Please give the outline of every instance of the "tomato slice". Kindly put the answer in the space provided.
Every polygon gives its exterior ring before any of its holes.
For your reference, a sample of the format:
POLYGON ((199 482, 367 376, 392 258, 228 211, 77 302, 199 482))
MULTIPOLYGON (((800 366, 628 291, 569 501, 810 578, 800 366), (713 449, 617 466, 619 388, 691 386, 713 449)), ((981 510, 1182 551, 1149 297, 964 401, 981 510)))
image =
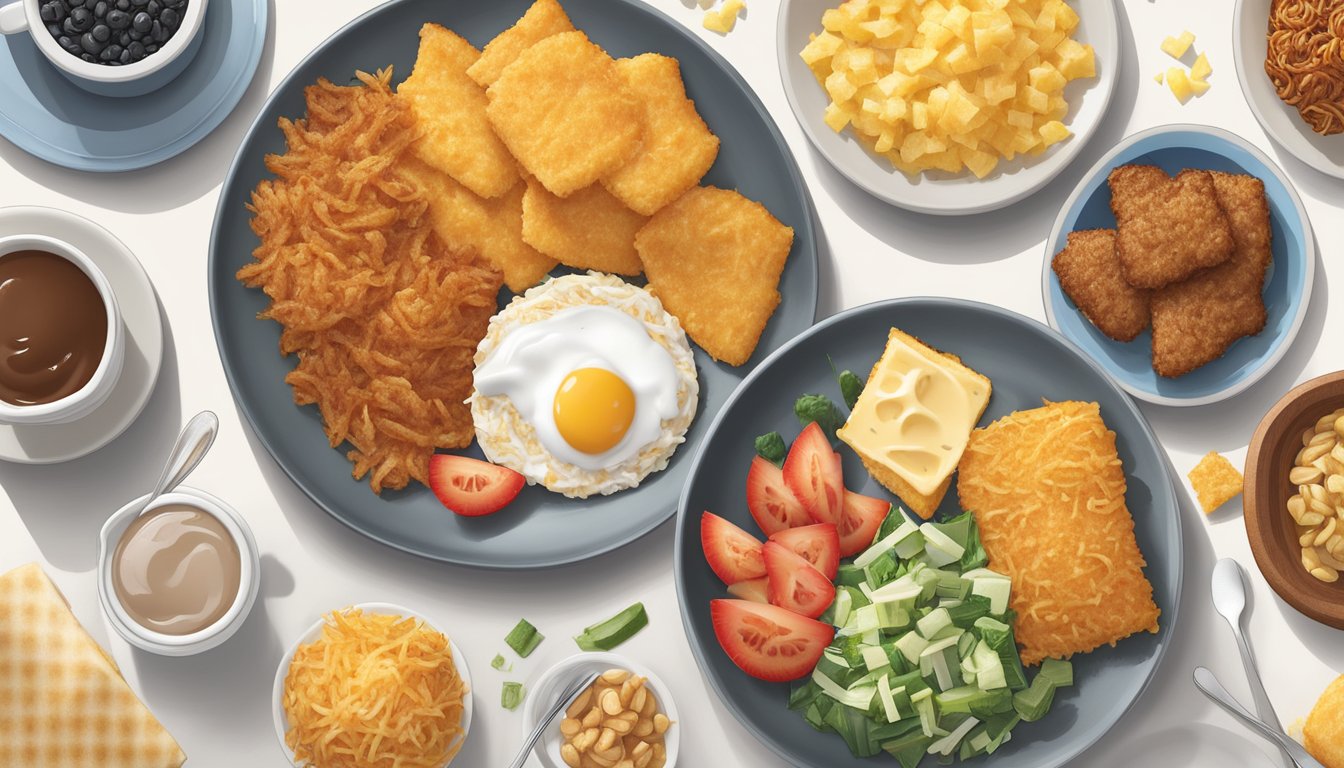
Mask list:
POLYGON ((779 543, 805 559, 828 579, 833 581, 837 575, 840 558, 840 541, 836 526, 831 524, 815 524, 783 530, 769 536, 769 541, 779 543))
POLYGON ((811 422, 800 434, 793 444, 786 458, 782 471, 786 485, 798 499, 813 522, 839 524, 844 488, 840 456, 832 448, 824 433, 816 422, 811 422))
POLYGON ((810 674, 834 636, 834 627, 771 605, 754 603, 744 600, 717 599, 711 601, 711 618, 716 637, 729 658, 748 675, 765 681, 782 682, 797 679, 810 674))
POLYGON ((763 548, 763 556, 768 577, 768 595, 770 603, 810 618, 815 618, 821 615, 835 598, 835 588, 832 582, 805 559, 787 547, 777 542, 767 542, 763 548))
POLYGON ((757 603, 768 604, 768 581, 766 577, 753 579, 737 582, 728 586, 728 592, 735 597, 757 603))
POLYGON ((468 457, 450 454, 434 454, 429 461, 429 486, 441 503, 456 514, 471 517, 489 515, 509 504, 518 494, 526 482, 524 476, 509 468, 468 457))
POLYGON ((878 531, 891 509, 891 504, 887 501, 854 493, 845 489, 841 518, 838 527, 840 557, 848 557, 859 553, 871 545, 878 531))
POLYGON ((749 512, 762 531, 769 536, 786 529, 809 524, 811 519, 802 504, 785 483, 781 469, 766 459, 756 455, 753 459, 747 478, 746 499, 749 512))
POLYGON ((728 521, 706 510, 702 515, 701 530, 702 547, 707 561, 714 572, 723 582, 730 585, 742 581, 761 577, 766 574, 761 542, 750 534, 728 521))

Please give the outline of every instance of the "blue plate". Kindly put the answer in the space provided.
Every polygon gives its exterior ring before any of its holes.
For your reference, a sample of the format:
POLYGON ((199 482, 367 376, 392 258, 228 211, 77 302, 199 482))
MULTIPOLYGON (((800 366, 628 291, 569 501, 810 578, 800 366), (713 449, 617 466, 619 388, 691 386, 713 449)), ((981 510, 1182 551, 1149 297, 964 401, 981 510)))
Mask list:
POLYGON ((268 0, 214 0, 206 10, 200 50, 185 70, 172 83, 141 97, 121 98, 96 96, 70 83, 44 58, 28 34, 0 35, 0 135, 27 153, 57 165, 81 171, 116 172, 139 169, 167 160, 193 146, 217 127, 238 104, 251 81, 261 57, 268 23, 268 0))
POLYGON ((717 362, 693 345, 700 386, 699 413, 666 469, 646 477, 639 487, 587 500, 567 499, 537 486, 526 487, 506 509, 487 517, 467 518, 450 513, 420 484, 374 496, 365 482, 353 480, 344 449, 330 449, 316 407, 295 405, 286 377, 296 360, 278 355, 279 325, 256 317, 270 302, 261 290, 244 288, 234 277, 258 245, 245 205, 258 182, 271 176, 264 163, 265 154, 284 151, 285 142, 276 120, 304 114, 304 88, 322 76, 343 84, 357 71, 392 66, 398 80, 410 72, 417 53, 419 29, 428 21, 447 26, 480 47, 524 14, 532 0, 496 0, 476 3, 435 0, 392 0, 355 19, 319 46, 275 89, 244 140, 220 194, 210 250, 209 289, 214 330, 223 366, 238 406, 278 464, 313 501, 343 523, 379 542, 426 557, 481 568, 528 569, 578 562, 625 545, 671 518, 693 457, 715 413, 759 360, 813 324, 818 292, 818 262, 811 204, 800 172, 780 132, 755 94, 728 62, 688 30, 641 0, 564 0, 564 8, 576 26, 615 57, 651 51, 678 58, 688 94, 713 132, 720 137, 722 149, 702 183, 741 191, 794 229, 794 243, 778 287, 782 298, 748 363, 738 368, 717 362))
MULTIPOLYGON (((791 764, 803 768, 873 768, 898 765, 890 758, 855 759, 838 735, 817 733, 787 707, 789 685, 752 679, 737 668, 717 643, 710 616, 710 600, 730 596, 705 561, 700 542, 700 512, 710 510, 748 531, 758 531, 745 506, 745 487, 755 436, 775 429, 790 439, 800 431, 792 406, 801 393, 823 393, 839 398, 834 370, 851 369, 863 378, 881 355, 891 327, 898 327, 941 350, 958 355, 969 366, 992 380, 993 392, 981 425, 1018 410, 1040 407, 1043 399, 1096 401, 1107 426, 1114 431, 1128 486, 1126 497, 1161 617, 1158 634, 1141 633, 1074 658, 1076 686, 1059 691, 1049 714, 1038 722, 1020 724, 1010 741, 992 755, 965 764, 998 768, 1055 768, 1077 757, 1121 719, 1153 678, 1176 630, 1182 580, 1183 549, 1179 509, 1164 454, 1142 414, 1095 362, 1043 324, 994 306, 953 299, 913 298, 872 303, 823 320, 759 364, 719 412, 692 467, 681 498, 674 559, 678 596, 688 641, 702 672, 725 705, 751 733, 791 764)), ((855 492, 891 500, 892 496, 867 474, 856 454, 841 445, 845 485, 855 492)), ((960 513, 956 488, 950 490, 938 510, 939 516, 960 513)))
POLYGON ((1169 125, 1140 132, 1124 139, 1091 169, 1063 207, 1047 242, 1042 277, 1043 302, 1049 323, 1096 360, 1128 392, 1141 399, 1164 405, 1189 406, 1213 403, 1233 396, 1254 384, 1282 358, 1299 330, 1307 310, 1315 266, 1313 233, 1303 204, 1281 169, 1259 150, 1236 135, 1217 128, 1195 125, 1169 125), (1065 247, 1068 233, 1078 230, 1115 227, 1106 176, 1117 166, 1136 163, 1156 165, 1173 175, 1187 168, 1249 174, 1263 180, 1270 210, 1273 260, 1263 292, 1267 313, 1266 326, 1259 334, 1236 341, 1221 358, 1175 379, 1157 376, 1151 364, 1151 333, 1146 331, 1131 342, 1115 342, 1094 327, 1063 292, 1051 267, 1053 256, 1065 247))

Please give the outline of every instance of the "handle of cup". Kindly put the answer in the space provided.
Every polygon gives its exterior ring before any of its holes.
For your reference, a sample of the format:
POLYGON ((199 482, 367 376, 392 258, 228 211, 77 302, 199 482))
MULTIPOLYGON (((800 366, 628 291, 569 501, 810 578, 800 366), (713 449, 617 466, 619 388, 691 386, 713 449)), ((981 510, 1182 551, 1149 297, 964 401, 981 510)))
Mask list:
POLYGON ((29 27, 29 23, 25 8, 26 0, 15 0, 6 5, 0 6, 0 34, 10 35, 27 31, 29 27))

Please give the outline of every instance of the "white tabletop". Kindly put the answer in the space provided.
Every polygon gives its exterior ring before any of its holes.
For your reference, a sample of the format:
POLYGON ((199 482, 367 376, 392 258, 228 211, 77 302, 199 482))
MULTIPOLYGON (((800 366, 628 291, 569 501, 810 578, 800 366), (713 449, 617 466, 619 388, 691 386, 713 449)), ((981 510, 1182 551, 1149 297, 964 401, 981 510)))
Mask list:
MULTIPOLYGON (((609 556, 552 572, 495 574, 441 565, 392 551, 351 532, 324 514, 289 482, 237 413, 215 351, 205 290, 207 245, 219 187, 235 149, 270 89, 313 47, 375 0, 323 0, 320 14, 311 2, 275 2, 273 26, 259 73, 239 108, 213 135, 180 157, 145 171, 112 175, 81 174, 47 165, 0 141, 0 205, 43 204, 81 213, 111 229, 138 254, 159 290, 169 335, 162 377, 144 416, 119 440, 83 460, 49 468, 0 465, 0 570, 38 559, 64 591, 79 618, 116 659, 132 685, 180 741, 193 768, 285 765, 270 722, 270 684, 282 650, 323 611, 363 601, 390 601, 415 607, 439 619, 469 657, 479 696, 470 740, 457 764, 470 768, 506 764, 522 731, 520 716, 497 705, 502 680, 531 680, 552 663, 576 651, 571 634, 639 599, 647 605, 652 625, 619 650, 655 669, 673 688, 684 726, 682 766, 777 766, 782 762, 738 725, 701 679, 682 630, 672 576, 673 524, 609 556), (212 452, 189 482, 230 500, 250 520, 263 553, 262 598, 239 636, 198 657, 171 660, 134 651, 108 628, 97 605, 94 575, 96 533, 107 514, 151 485, 166 451, 184 420, 203 408, 218 412, 223 428, 212 452), (488 666, 518 617, 527 617, 549 638, 507 676, 488 666)), ((1265 150, 1285 169, 1304 199, 1327 260, 1344 238, 1344 184, 1305 167, 1272 144, 1254 120, 1234 79, 1230 0, 1121 1, 1123 72, 1106 123, 1073 165, 1041 193, 1004 211, 955 220, 904 213, 855 189, 813 152, 788 110, 775 66, 775 2, 755 0, 727 38, 705 31, 694 0, 654 0, 660 9, 704 38, 742 72, 778 122, 807 179, 823 226, 820 315, 879 299, 913 295, 946 295, 994 303, 1041 320, 1040 275, 1043 244, 1058 208, 1084 171, 1122 136, 1172 121, 1228 127, 1265 150), (1157 46, 1185 28, 1195 32, 1215 69, 1209 93, 1182 106, 1151 77, 1171 61, 1157 46)), ((1185 586, 1178 630, 1156 681, 1114 730, 1075 764, 1103 768, 1137 765, 1268 766, 1268 749, 1198 695, 1189 678, 1194 665, 1208 665, 1243 701, 1251 701, 1232 635, 1209 603, 1209 572, 1218 556, 1235 557, 1250 568, 1254 589, 1250 634, 1271 697, 1285 726, 1304 716, 1327 681, 1344 670, 1344 634, 1306 619, 1273 595, 1254 569, 1237 501, 1207 520, 1192 503, 1183 476, 1204 452, 1218 449, 1240 464, 1252 431, 1264 411, 1296 382, 1342 367, 1344 330, 1329 332, 1329 274, 1319 266, 1307 321, 1289 354, 1263 381, 1227 403, 1190 409, 1143 406, 1180 477, 1186 552, 1185 586)))

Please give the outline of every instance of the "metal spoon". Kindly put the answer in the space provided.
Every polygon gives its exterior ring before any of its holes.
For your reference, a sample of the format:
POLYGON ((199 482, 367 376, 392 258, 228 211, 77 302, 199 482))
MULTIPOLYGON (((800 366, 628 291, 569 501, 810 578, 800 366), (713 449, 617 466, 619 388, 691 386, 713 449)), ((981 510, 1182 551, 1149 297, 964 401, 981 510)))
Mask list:
POLYGON ((1277 744, 1296 768, 1326 768, 1322 764, 1309 755, 1303 747, 1280 731, 1277 727, 1265 722, 1248 712, 1220 683, 1211 671, 1203 667, 1196 667, 1193 676, 1196 687, 1216 704, 1265 738, 1277 744))
POLYGON ((1283 730, 1259 674, 1252 651, 1241 626, 1241 620, 1246 604, 1246 587, 1244 573, 1238 562, 1230 558, 1223 558, 1216 563, 1212 575, 1212 600, 1215 608, 1226 620, 1233 630, 1249 682, 1256 710, 1262 720, 1277 731, 1283 730))
POLYGON ((176 488, 199 463, 211 446, 217 434, 219 425, 218 418, 214 413, 207 410, 199 413, 190 420, 179 435, 155 486, 142 505, 136 516, 144 513, 156 499, 176 488))
POLYGON ((600 673, 595 672, 580 678, 572 682, 561 692, 553 706, 542 715, 534 729, 528 734, 520 751, 516 758, 509 764, 508 768, 522 768, 532 753, 537 742, 557 715, 568 707, 578 696, 598 679, 600 673))

